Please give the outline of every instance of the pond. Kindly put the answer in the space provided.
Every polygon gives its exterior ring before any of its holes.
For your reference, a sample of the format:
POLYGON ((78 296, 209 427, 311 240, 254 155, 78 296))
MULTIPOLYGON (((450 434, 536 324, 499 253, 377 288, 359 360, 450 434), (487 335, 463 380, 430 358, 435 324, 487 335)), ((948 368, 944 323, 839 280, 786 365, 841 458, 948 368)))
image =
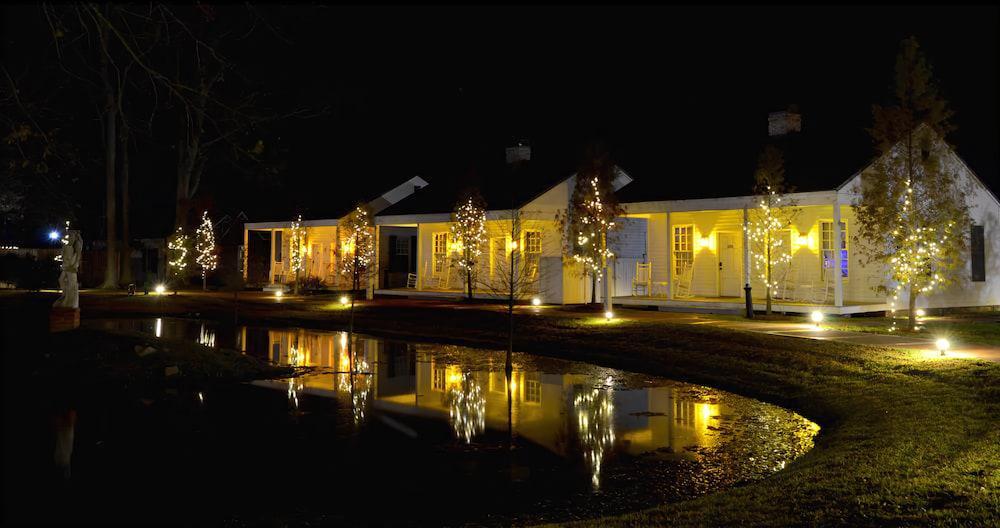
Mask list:
POLYGON ((74 520, 179 521, 375 524, 504 524, 570 520, 624 512, 686 499, 769 476, 811 448, 819 426, 788 410, 716 389, 590 365, 515 353, 513 374, 504 374, 504 352, 456 346, 401 342, 348 333, 291 328, 223 327, 211 321, 165 319, 97 321, 91 324, 231 348, 281 364, 312 367, 303 377, 213 388, 181 388, 129 398, 95 398, 71 404, 49 419, 56 452, 76 492, 74 520))

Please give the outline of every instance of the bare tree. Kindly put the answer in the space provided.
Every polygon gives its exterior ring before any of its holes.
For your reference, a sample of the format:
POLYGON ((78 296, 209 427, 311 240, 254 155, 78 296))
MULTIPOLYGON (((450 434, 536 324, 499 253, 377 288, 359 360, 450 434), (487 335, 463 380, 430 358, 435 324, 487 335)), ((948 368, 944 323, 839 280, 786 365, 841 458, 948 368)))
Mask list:
POLYGON ((342 255, 341 262, 341 272, 350 278, 353 292, 350 296, 349 333, 353 339, 355 298, 358 291, 362 286, 366 288, 376 268, 375 255, 375 238, 371 212, 367 204, 361 203, 339 223, 345 233, 343 237, 345 250, 342 255))
POLYGON ((541 293, 541 280, 539 256, 530 252, 528 246, 536 244, 531 238, 541 234, 541 226, 534 230, 533 221, 525 219, 524 212, 517 208, 498 213, 488 222, 489 258, 483 262, 489 266, 489 270, 481 270, 477 275, 481 289, 505 301, 508 319, 508 343, 505 368, 508 375, 512 370, 512 360, 514 325, 513 310, 518 301, 541 293))

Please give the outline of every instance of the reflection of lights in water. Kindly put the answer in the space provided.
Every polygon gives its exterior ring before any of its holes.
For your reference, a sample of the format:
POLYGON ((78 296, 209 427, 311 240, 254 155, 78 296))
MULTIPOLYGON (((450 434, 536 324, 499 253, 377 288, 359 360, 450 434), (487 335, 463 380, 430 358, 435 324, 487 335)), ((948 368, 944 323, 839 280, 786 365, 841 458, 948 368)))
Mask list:
POLYGON ((599 489, 601 467, 606 449, 612 445, 615 439, 613 420, 613 409, 612 394, 611 390, 591 389, 590 391, 577 394, 574 399, 574 411, 577 421, 579 439, 583 450, 584 459, 591 470, 593 489, 599 489))
POLYGON ((352 399, 352 411, 355 424, 360 424, 364 422, 366 415, 367 406, 369 402, 369 398, 372 380, 370 375, 361 375, 354 378, 354 389, 351 395, 352 399))
POLYGON ((199 391, 197 395, 199 400, 200 405, 201 404, 204 404, 204 397, 203 392, 199 391))
POLYGON ((162 320, 161 318, 157 318, 155 324, 155 336, 159 338, 160 336, 161 338, 162 330, 162 320))
POLYGON ((348 336, 347 332, 341 332, 340 342, 342 349, 346 350, 347 349, 348 341, 348 336))
POLYGON ((207 329, 204 323, 201 324, 199 339, 198 340, 199 344, 210 347, 215 347, 215 340, 216 338, 214 330, 207 329))
POLYGON ((485 431, 485 409, 486 401, 480 384, 473 378, 471 373, 465 373, 462 378, 461 382, 451 386, 448 393, 449 412, 450 418, 456 437, 463 439, 469 444, 474 436, 485 431))
MULTIPOLYGON (((289 378, 288 383, 288 397, 294 408, 298 410, 299 404, 298 394, 303 390, 303 384, 300 378, 289 378)), ((299 366, 302 362, 303 356, 296 347, 290 347, 289 350, 288 362, 289 366, 299 366)))

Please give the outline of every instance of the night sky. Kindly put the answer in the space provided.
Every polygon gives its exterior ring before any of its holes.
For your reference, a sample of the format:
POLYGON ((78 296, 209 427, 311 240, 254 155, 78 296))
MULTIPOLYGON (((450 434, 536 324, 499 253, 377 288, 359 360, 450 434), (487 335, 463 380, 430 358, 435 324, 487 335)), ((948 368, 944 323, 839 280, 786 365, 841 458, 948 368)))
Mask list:
MULTIPOLYGON (((330 108, 322 118, 288 121, 271 127, 269 146, 288 162, 280 180, 266 185, 220 171, 207 177, 204 196, 221 213, 245 212, 252 221, 290 218, 296 211, 320 217, 331 193, 365 198, 414 175, 460 179, 470 168, 503 158, 503 148, 518 138, 529 139, 536 154, 565 160, 570 167, 586 141, 600 137, 610 144, 617 160, 634 178, 661 182, 666 190, 695 170, 739 194, 747 194, 761 140, 766 139, 767 113, 795 102, 802 110, 804 132, 822 122, 825 137, 842 138, 854 159, 871 119, 871 105, 888 96, 899 40, 916 34, 956 112, 957 131, 950 137, 967 163, 998 193, 998 8, 734 8, 392 8, 356 9, 310 6, 261 8, 287 41, 262 30, 247 40, 238 57, 246 75, 259 81, 274 101, 330 108)), ((13 73, 45 71, 52 63, 44 22, 36 7, 4 10, 4 60, 13 73)), ((134 200, 173 192, 172 152, 151 142, 135 151, 134 200)), ((140 236, 163 236, 173 221, 169 200, 150 199, 132 229, 140 236)), ((100 217, 100 171, 96 170, 92 192, 81 195, 81 223, 100 217)), ((80 109, 80 145, 96 140, 93 108, 80 109)))

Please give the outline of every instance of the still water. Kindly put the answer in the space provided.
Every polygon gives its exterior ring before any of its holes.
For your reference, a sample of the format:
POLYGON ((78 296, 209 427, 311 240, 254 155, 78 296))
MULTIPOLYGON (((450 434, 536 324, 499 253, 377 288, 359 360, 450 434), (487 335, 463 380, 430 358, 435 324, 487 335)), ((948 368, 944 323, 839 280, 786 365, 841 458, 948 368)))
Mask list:
POLYGON ((344 333, 290 328, 220 327, 209 321, 154 319, 101 321, 94 324, 232 348, 276 363, 311 368, 301 377, 212 389, 193 388, 146 396, 123 409, 104 402, 74 410, 75 443, 89 469, 71 479, 99 487, 115 477, 157 490, 167 481, 186 488, 162 514, 192 520, 207 518, 239 523, 274 522, 461 524, 468 522, 494 524, 568 520, 622 512, 693 497, 768 476, 811 448, 818 426, 789 410, 715 389, 573 362, 515 353, 513 375, 505 376, 503 352, 455 346, 400 342, 344 333), (153 465, 143 460, 150 452, 163 459, 153 465))

